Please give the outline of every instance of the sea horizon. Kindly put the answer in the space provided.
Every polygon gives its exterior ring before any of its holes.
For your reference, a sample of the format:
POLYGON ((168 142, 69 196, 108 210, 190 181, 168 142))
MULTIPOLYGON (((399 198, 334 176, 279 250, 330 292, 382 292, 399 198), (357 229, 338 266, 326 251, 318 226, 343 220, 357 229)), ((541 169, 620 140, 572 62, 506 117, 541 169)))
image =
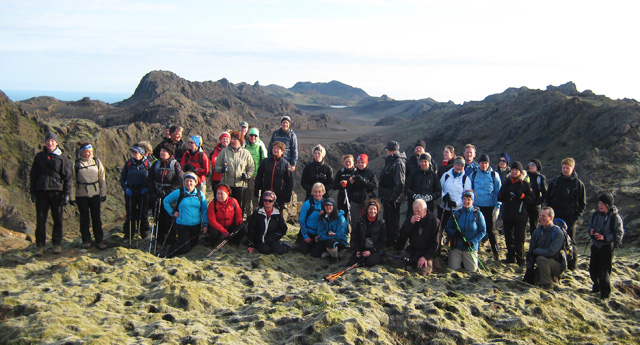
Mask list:
POLYGON ((90 91, 66 91, 44 90, 2 90, 14 103, 36 97, 45 96, 53 97, 61 101, 78 101, 88 96, 92 100, 99 100, 108 103, 116 103, 130 97, 133 93, 125 92, 112 92, 90 91))

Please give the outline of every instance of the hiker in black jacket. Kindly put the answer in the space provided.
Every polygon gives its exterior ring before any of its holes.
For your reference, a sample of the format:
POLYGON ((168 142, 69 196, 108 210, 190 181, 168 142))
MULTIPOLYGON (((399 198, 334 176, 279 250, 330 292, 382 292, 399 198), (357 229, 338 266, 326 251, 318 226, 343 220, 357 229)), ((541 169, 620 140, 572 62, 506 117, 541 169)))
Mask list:
POLYGON ((378 195, 382 202, 383 206, 383 218, 387 226, 386 237, 386 244, 389 248, 394 246, 399 231, 400 205, 400 198, 403 192, 405 181, 405 168, 406 156, 403 152, 399 152, 399 144, 395 141, 390 141, 386 147, 386 153, 385 164, 381 172, 378 195))
POLYGON ((441 197, 442 193, 442 188, 437 173, 431 163, 431 157, 429 153, 423 153, 420 157, 418 169, 412 171, 407 175, 404 192, 407 197, 408 206, 406 218, 411 218, 414 213, 412 209, 413 202, 417 199, 423 199, 427 204, 429 212, 435 212, 435 201, 441 197))
POLYGON ((533 194, 533 202, 527 206, 527 210, 529 219, 530 233, 532 233, 537 228, 539 212, 545 200, 547 192, 547 186, 546 177, 540 173, 542 168, 541 163, 538 159, 532 159, 528 165, 528 175, 533 194))
MULTIPOLYGON (((585 187, 575 171, 575 160, 572 158, 566 158, 562 160, 562 174, 554 180, 549 183, 547 194, 547 205, 554 209, 556 218, 562 219, 567 225, 567 231, 572 240, 574 248, 574 252, 577 253, 577 248, 575 240, 575 223, 580 217, 586 206, 586 192, 585 187)), ((576 262, 575 260, 568 263, 568 268, 573 271, 576 267, 576 262)), ((573 257, 577 259, 577 254, 573 257)))
POLYGON ((36 204, 37 222, 35 234, 36 238, 36 248, 35 255, 40 256, 44 254, 44 248, 46 241, 46 225, 47 215, 51 209, 53 224, 52 238, 53 246, 53 252, 57 254, 62 252, 61 245, 63 229, 63 207, 69 203, 72 185, 72 175, 71 166, 67 155, 59 148, 57 135, 49 131, 45 137, 45 148, 35 156, 30 173, 30 183, 31 201, 36 204))
POLYGON ((326 151, 323 146, 318 144, 314 147, 313 152, 314 160, 305 166, 301 179, 301 185, 306 193, 305 200, 312 198, 312 186, 317 182, 323 183, 327 192, 323 197, 325 198, 329 197, 328 192, 332 189, 333 179, 333 171, 331 167, 323 161, 326 155, 326 151))

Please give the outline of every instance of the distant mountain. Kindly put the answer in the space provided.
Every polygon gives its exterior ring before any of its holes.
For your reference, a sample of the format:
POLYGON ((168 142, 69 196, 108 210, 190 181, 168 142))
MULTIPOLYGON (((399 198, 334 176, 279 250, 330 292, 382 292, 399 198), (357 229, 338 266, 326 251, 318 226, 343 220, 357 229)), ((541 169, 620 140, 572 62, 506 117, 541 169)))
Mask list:
POLYGON ((299 82, 289 89, 276 85, 270 85, 265 87, 265 92, 273 96, 285 98, 297 105, 328 106, 339 105, 353 106, 365 100, 375 100, 376 98, 369 96, 366 92, 359 88, 355 88, 338 81, 333 81, 326 83, 299 82))

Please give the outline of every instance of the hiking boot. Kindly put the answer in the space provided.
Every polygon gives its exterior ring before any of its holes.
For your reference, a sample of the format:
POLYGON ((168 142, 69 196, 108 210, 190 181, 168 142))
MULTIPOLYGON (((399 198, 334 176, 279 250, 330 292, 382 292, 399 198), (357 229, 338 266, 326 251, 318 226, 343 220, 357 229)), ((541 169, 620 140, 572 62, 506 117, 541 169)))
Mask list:
POLYGON ((44 253, 44 246, 38 246, 35 251, 34 254, 36 256, 42 256, 44 253))
POLYGON ((102 250, 106 249, 106 244, 102 242, 100 243, 99 244, 98 242, 97 247, 102 250))
POLYGON ((596 293, 600 292, 600 288, 598 283, 594 283, 592 287, 591 293, 592 291, 592 293, 596 293))
POLYGON ((553 291, 553 285, 551 284, 540 284, 539 287, 545 290, 552 291, 553 291))
POLYGON ((87 242, 89 243, 83 243, 82 245, 82 249, 89 249, 91 247, 91 243, 87 242))
POLYGON ((330 253, 327 251, 326 251, 322 253, 321 258, 326 258, 330 256, 330 253))
POLYGON ((59 254, 63 252, 62 251, 61 245, 54 245, 53 249, 53 253, 55 254, 59 254))

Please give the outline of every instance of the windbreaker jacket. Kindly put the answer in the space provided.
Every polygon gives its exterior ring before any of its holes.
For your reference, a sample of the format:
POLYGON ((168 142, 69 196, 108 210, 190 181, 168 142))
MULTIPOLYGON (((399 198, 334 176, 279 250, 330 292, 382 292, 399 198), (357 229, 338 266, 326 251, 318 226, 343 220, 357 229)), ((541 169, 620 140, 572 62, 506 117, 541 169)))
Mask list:
POLYGON ((502 209, 503 219, 509 221, 528 221, 528 216, 527 207, 532 201, 532 192, 529 183, 525 181, 523 175, 521 174, 519 179, 515 181, 510 177, 505 180, 503 185, 500 190, 498 199, 502 204, 502 209))
POLYGON ((189 163, 194 169, 195 167, 195 172, 198 177, 200 183, 205 182, 209 173, 210 169, 210 164, 209 159, 205 152, 200 148, 199 148, 197 152, 193 153, 189 150, 184 153, 181 159, 180 165, 183 169, 189 163))
POLYGON ((379 185, 379 191, 378 195, 381 200, 393 202, 397 200, 403 192, 405 181, 405 167, 406 157, 405 153, 396 152, 391 155, 387 155, 385 159, 385 164, 382 170, 379 185))
POLYGON ((562 230, 557 226, 553 224, 547 227, 538 226, 531 235, 530 245, 526 257, 526 269, 534 269, 535 258, 540 255, 549 258, 557 259, 560 263, 567 258, 562 258, 562 249, 564 245, 565 238, 562 230))
POLYGON ((182 187, 184 174, 180 165, 172 155, 169 159, 164 161, 160 159, 154 163, 148 174, 148 188, 152 195, 167 195, 172 191, 182 187))
POLYGON ((318 162, 314 160, 314 161, 306 165, 303 171, 301 179, 301 187, 305 190, 307 199, 312 197, 312 190, 313 184, 319 182, 323 184, 326 192, 324 196, 328 196, 329 191, 333 188, 333 169, 327 164, 323 162, 318 162))
POLYGON ((282 202, 286 203, 290 202, 293 185, 293 180, 289 162, 281 158, 276 160, 272 155, 262 162, 258 170, 255 183, 255 191, 256 195, 260 191, 272 190, 276 194, 278 202, 282 202))
POLYGON ((247 150, 241 147, 234 149, 229 145, 221 151, 217 159, 215 167, 216 172, 221 173, 225 163, 227 164, 228 171, 224 173, 221 182, 232 187, 245 187, 247 186, 246 182, 242 180, 242 174, 246 173, 247 177, 253 176, 255 169, 253 157, 251 155, 247 150))
POLYGON ((167 195, 163 201, 163 205, 166 210, 172 217, 175 211, 173 204, 177 203, 181 193, 185 194, 179 205, 177 205, 179 214, 175 221, 178 225, 190 226, 201 225, 206 227, 208 223, 207 214, 207 202, 205 196, 200 192, 194 188, 193 192, 189 192, 184 188, 180 188, 167 195))
POLYGON ((547 184, 545 176, 537 173, 533 173, 529 172, 529 180, 532 191, 533 201, 530 206, 542 207, 540 206, 545 202, 547 193, 547 184))
POLYGON ((378 183, 376 174, 367 166, 363 169, 359 169, 357 168, 353 175, 354 180, 353 185, 351 192, 349 196, 351 202, 359 203, 360 204, 364 204, 367 199, 376 197, 376 192, 378 183))
POLYGON ((436 171, 431 167, 427 170, 418 169, 410 173, 406 180, 404 191, 410 201, 407 207, 412 207, 411 202, 416 200, 412 197, 416 194, 425 195, 429 195, 433 198, 427 203, 429 209, 433 209, 433 206, 436 200, 440 198, 442 194, 442 188, 436 171))
POLYGON ((131 158, 125 163, 122 169, 121 174, 120 180, 121 186, 125 192, 127 188, 128 188, 137 193, 143 188, 146 188, 147 184, 148 175, 148 171, 151 166, 151 164, 145 156, 140 160, 135 160, 131 158))
POLYGON ((481 240, 483 239, 486 234, 486 221, 481 211, 477 208, 472 206, 471 208, 462 208, 456 211, 454 211, 445 228, 447 235, 453 238, 451 245, 453 247, 460 250, 467 251, 467 249, 459 236, 458 230, 453 219, 454 216, 455 218, 464 238, 472 244, 472 250, 477 251, 481 240))
POLYGON ((556 215, 574 215, 579 218, 586 206, 586 192, 584 184, 578 177, 577 173, 574 171, 570 177, 566 177, 561 175, 553 181, 550 182, 547 193, 547 204, 554 209, 556 215))
MULTIPOLYGON (((217 162, 217 159, 220 153, 225 147, 224 147, 219 143, 218 143, 213 150, 210 155, 210 165, 214 168, 210 169, 211 171, 211 179, 214 185, 222 180, 223 175, 222 173, 218 173, 215 171, 215 167, 217 162)), ((211 186, 214 187, 216 186, 211 186)))
POLYGON ((243 219, 241 207, 235 198, 229 196, 224 203, 217 199, 215 199, 209 204, 207 212, 208 220, 211 227, 213 229, 224 235, 228 234, 228 230, 229 230, 242 223, 243 219))
POLYGON ((285 149, 284 153, 283 158, 288 161, 291 166, 296 166, 298 159, 298 146, 297 137, 291 128, 286 133, 280 128, 274 132, 269 143, 268 149, 268 153, 271 157, 272 153, 273 144, 278 141, 285 143, 285 149))
POLYGON ((46 148, 35 156, 30 173, 30 191, 33 193, 44 191, 61 191, 67 194, 71 195, 72 183, 72 175, 71 166, 67 155, 58 147, 53 152, 49 152, 46 148))
POLYGON ((604 247, 604 246, 613 244, 620 247, 625 232, 624 230, 623 221, 619 214, 616 206, 613 206, 606 214, 597 210, 592 213, 587 230, 594 229, 598 232, 603 235, 604 239, 600 241, 592 237, 592 242, 595 247, 600 248, 604 247))
POLYGON ((355 228, 352 233, 352 243, 356 252, 370 251, 373 252, 383 251, 386 244, 386 225, 383 219, 379 215, 373 222, 368 219, 366 214, 358 220, 355 228), (372 244, 374 246, 369 246, 368 244, 372 244))
POLYGON ((254 247, 258 244, 271 244, 281 239, 287 233, 287 225, 282 215, 278 209, 275 206, 269 218, 263 206, 255 210, 249 218, 248 223, 248 231, 247 235, 249 247, 254 247))
POLYGON ((308 238, 318 236, 319 224, 319 213, 322 209, 322 204, 324 199, 319 201, 312 198, 305 201, 302 206, 300 211, 299 220, 300 228, 300 232, 305 240, 308 238), (309 212, 312 207, 313 209, 312 213, 309 212))
POLYGON ((251 155, 253 159, 254 163, 255 171, 254 169, 254 174, 249 177, 257 177, 257 170, 263 160, 267 158, 268 154, 265 146, 263 142, 258 138, 254 145, 247 141, 245 143, 245 148, 251 155))
POLYGON ((456 177, 452 168, 442 175, 440 182, 442 187, 442 196, 440 204, 440 207, 446 210, 456 210, 462 208, 462 193, 466 190, 472 189, 472 183, 471 178, 465 175, 464 170, 456 177), (452 201, 456 203, 456 208, 449 207, 450 205, 445 208, 443 200, 446 194, 450 194, 449 195, 452 201))
POLYGON ((474 205, 482 207, 499 207, 498 195, 502 185, 500 174, 495 171, 490 167, 485 171, 478 169, 476 171, 471 177, 473 188, 476 194, 476 198, 474 205))
POLYGON ((344 246, 348 245, 348 240, 349 226, 345 218, 344 212, 343 210, 339 210, 336 217, 332 219, 328 219, 326 215, 320 217, 319 224, 318 235, 322 241, 330 240, 332 239, 337 240, 344 246), (329 231, 336 233, 333 236, 329 235, 329 231))

